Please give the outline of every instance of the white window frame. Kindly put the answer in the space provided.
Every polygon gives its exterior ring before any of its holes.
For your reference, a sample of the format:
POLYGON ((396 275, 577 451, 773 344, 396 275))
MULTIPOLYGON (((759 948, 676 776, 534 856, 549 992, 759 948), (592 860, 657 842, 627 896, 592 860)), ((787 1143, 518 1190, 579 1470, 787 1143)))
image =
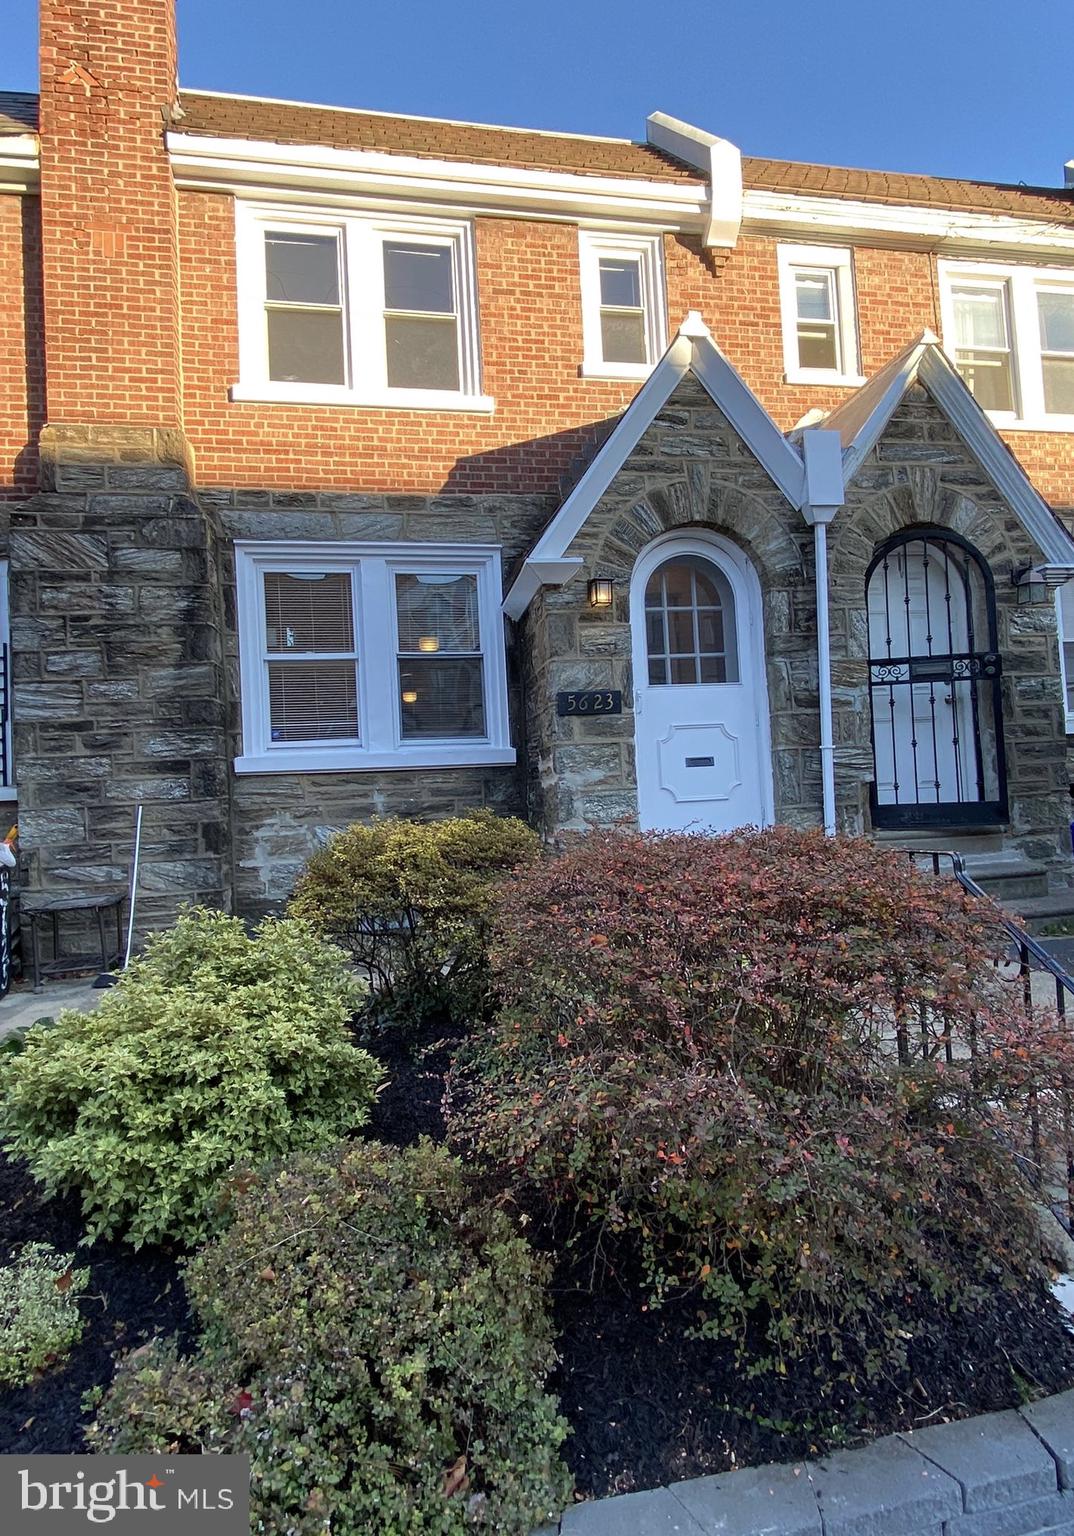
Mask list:
POLYGON ((777 256, 785 382, 789 384, 821 384, 856 387, 864 383, 860 361, 852 248, 780 244, 777 248, 777 256), (834 369, 801 366, 799 359, 797 296, 795 274, 800 270, 811 271, 822 270, 832 275, 836 309, 835 320, 840 366, 834 369))
POLYGON ((668 343, 662 237, 657 235, 620 233, 579 229, 579 266, 583 330, 583 357, 579 374, 586 378, 642 380, 648 377, 666 349, 668 343), (647 359, 644 363, 608 362, 604 361, 601 316, 600 260, 607 257, 639 261, 647 359))
POLYGON ((493 411, 496 401, 481 393, 480 346, 472 227, 468 222, 252 203, 236 200, 236 251, 240 376, 229 392, 232 401, 263 401, 300 404, 325 404, 431 410, 493 411), (269 379, 266 303, 265 237, 269 231, 336 235, 340 241, 341 298, 343 311, 345 383, 339 384, 285 382, 269 379), (397 388, 388 386, 384 320, 383 242, 394 238, 449 247, 452 251, 459 340, 459 389, 455 390, 397 388))
POLYGON ((236 773, 353 771, 513 764, 516 756, 510 740, 502 599, 501 553, 499 546, 271 541, 235 541, 243 750, 234 763, 236 773), (273 743, 271 739, 265 647, 264 575, 265 571, 336 571, 352 574, 358 658, 359 742, 273 743), (468 573, 477 576, 486 731, 484 738, 462 737, 439 741, 403 739, 396 660, 395 573, 468 573))
POLYGON ((987 411, 988 418, 998 427, 1045 432, 1074 432, 1074 413, 1049 413, 1045 411, 1042 354, 1037 303, 1038 292, 1052 288, 1074 294, 1074 267, 1032 267, 1021 265, 943 260, 939 262, 941 324, 944 346, 953 364, 956 356, 953 287, 968 285, 1003 286, 1006 292, 1012 360, 1012 378, 1016 409, 1012 412, 987 411))

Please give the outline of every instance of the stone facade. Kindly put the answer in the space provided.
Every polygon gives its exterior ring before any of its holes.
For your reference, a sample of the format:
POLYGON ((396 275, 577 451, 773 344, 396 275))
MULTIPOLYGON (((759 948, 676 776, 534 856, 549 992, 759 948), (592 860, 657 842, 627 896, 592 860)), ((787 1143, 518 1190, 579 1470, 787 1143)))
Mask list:
MULTIPOLYGON (((822 821, 813 538, 800 513, 791 507, 699 383, 688 377, 641 438, 567 553, 584 558, 586 571, 566 587, 542 589, 524 620, 527 774, 531 816, 549 838, 602 825, 637 822, 629 586, 636 557, 654 538, 677 529, 705 527, 729 537, 749 555, 761 582, 776 820, 809 827, 822 821), (625 713, 604 719, 558 718, 553 705, 557 689, 622 689, 625 713), (586 606, 585 577, 598 574, 615 578, 615 603, 608 611, 586 606)), ((877 546, 898 529, 920 525, 947 527, 967 538, 989 564, 995 584, 1010 815, 1006 843, 1049 867, 1056 886, 1069 883, 1066 741, 1054 608, 1019 607, 1011 574, 1041 557, 935 404, 917 385, 894 414, 875 450, 860 467, 829 535, 837 812, 840 829, 857 834, 870 832, 869 790, 874 771, 870 725, 866 572, 877 546)))
POLYGON ((184 440, 175 430, 103 425, 46 428, 42 435, 43 490, 11 511, 10 548, 15 735, 23 889, 29 894, 69 895, 127 886, 136 803, 145 804, 139 904, 144 925, 168 918, 184 897, 221 905, 229 902, 229 778, 226 754, 222 627, 215 532, 206 512, 191 494, 184 440))

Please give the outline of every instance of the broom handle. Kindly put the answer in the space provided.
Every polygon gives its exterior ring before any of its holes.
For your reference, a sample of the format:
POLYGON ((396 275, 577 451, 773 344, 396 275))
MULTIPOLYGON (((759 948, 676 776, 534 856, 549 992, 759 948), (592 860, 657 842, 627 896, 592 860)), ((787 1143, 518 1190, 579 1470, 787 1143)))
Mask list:
POLYGON ((136 812, 135 837, 129 896, 129 913, 127 939, 124 961, 124 970, 129 965, 133 938, 140 852, 143 806, 139 802, 136 812))

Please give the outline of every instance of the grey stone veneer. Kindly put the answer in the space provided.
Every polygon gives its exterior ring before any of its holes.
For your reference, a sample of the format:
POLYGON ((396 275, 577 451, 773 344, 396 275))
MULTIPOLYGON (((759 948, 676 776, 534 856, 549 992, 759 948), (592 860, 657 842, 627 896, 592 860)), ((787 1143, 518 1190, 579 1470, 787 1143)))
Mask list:
POLYGON ((1074 1528, 1074 1390, 1026 1407, 881 1439, 861 1449, 838 1453, 817 1461, 761 1467, 674 1484, 665 1488, 575 1505, 565 1513, 558 1527, 544 1527, 544 1536, 656 1536, 1072 1536, 1074 1528))

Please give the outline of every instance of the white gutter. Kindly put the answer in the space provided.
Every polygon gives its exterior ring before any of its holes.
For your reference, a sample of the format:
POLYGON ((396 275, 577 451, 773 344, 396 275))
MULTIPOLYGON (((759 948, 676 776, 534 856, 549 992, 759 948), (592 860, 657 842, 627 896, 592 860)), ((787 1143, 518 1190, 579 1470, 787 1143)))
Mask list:
POLYGON ((807 500, 802 509, 805 519, 814 529, 815 576, 821 764, 824 831, 828 837, 836 833, 836 811, 834 765, 834 738, 832 696, 827 544, 827 527, 845 498, 840 433, 831 430, 807 429, 801 437, 806 474, 807 500))
POLYGON ((316 197, 326 194, 405 201, 410 207, 420 201, 463 207, 471 211, 528 215, 555 213, 577 219, 629 220, 687 232, 704 230, 709 211, 708 188, 700 183, 529 169, 525 167, 442 160, 372 150, 284 144, 264 141, 169 132, 165 138, 177 187, 228 191, 252 197, 281 189, 316 197))
POLYGON ((740 150, 731 142, 661 112, 654 112, 647 118, 647 142, 698 170, 707 180, 709 192, 708 216, 702 242, 706 248, 735 248, 742 222, 743 202, 742 159, 740 150))
POLYGON ((0 192, 19 194, 36 192, 39 180, 39 149, 38 138, 35 133, 0 135, 0 192))

